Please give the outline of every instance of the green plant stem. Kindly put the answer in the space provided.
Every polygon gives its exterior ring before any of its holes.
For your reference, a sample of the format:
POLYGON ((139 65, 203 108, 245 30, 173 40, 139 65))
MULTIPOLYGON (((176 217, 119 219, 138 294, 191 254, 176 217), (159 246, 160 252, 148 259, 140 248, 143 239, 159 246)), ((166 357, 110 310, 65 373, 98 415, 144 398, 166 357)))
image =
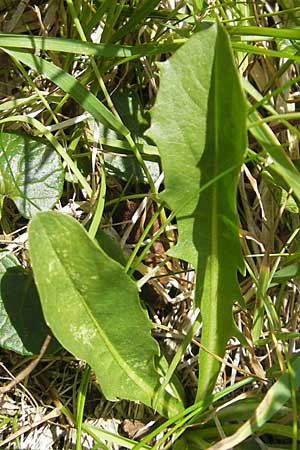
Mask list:
POLYGON ((109 7, 108 8, 107 18, 105 24, 101 37, 101 42, 105 42, 108 43, 111 39, 112 36, 114 32, 114 28, 116 25, 116 23, 121 14, 126 0, 118 0, 120 1, 114 0, 110 0, 108 3, 109 7))
POLYGON ((161 425, 151 432, 136 445, 132 450, 138 450, 142 448, 145 444, 165 430, 169 428, 174 423, 177 430, 177 425, 180 420, 184 421, 179 425, 181 426, 186 423, 185 418, 188 415, 188 424, 191 425, 197 422, 203 412, 206 411, 209 406, 210 405, 246 385, 255 380, 251 377, 239 381, 232 386, 230 386, 215 394, 207 396, 206 400, 201 400, 193 405, 187 408, 182 412, 171 418, 167 420, 161 425))
POLYGON ((134 142, 129 132, 125 137, 134 155, 141 166, 144 172, 150 187, 150 189, 153 194, 157 194, 157 189, 156 189, 153 181, 149 171, 144 161, 138 148, 134 142))
MULTIPOLYGON (((267 434, 271 436, 279 436, 293 439, 293 431, 291 427, 287 425, 284 425, 276 423, 266 423, 260 427, 257 433, 260 435, 267 434)), ((200 436, 204 439, 208 439, 213 440, 218 439, 219 435, 218 431, 215 426, 210 428, 206 428, 202 430, 200 436)), ((225 425, 223 427, 224 432, 228 435, 235 433, 238 429, 240 425, 232 424, 225 425)), ((300 441, 300 435, 296 438, 300 441)), ((220 449, 224 448, 220 446, 220 449)), ((225 447, 226 449, 229 447, 225 447)), ((236 446, 233 447, 236 448, 236 446)))
MULTIPOLYGON (((132 151, 138 162, 141 166, 144 172, 152 192, 157 193, 156 189, 149 171, 143 159, 139 150, 133 140, 129 131, 124 136, 128 143, 132 151)), ((93 57, 91 58, 92 67, 96 75, 99 84, 105 97, 106 101, 112 112, 120 123, 120 124, 124 125, 120 117, 115 108, 106 88, 105 84, 96 64, 93 57)), ((79 35, 82 41, 87 42, 87 39, 81 25, 79 20, 75 9, 72 0, 66 0, 68 6, 70 10, 71 15, 79 35)))
POLYGON ((232 42, 232 47, 234 50, 246 53, 253 54, 262 55, 272 57, 283 58, 287 58, 292 61, 299 63, 300 61, 300 56, 296 54, 291 54, 290 52, 286 51, 280 51, 269 49, 264 48, 253 45, 251 45, 244 43, 236 42, 232 42))
POLYGON ((187 348, 191 343, 192 340, 200 326, 200 322, 198 319, 199 311, 195 320, 190 329, 185 336, 183 340, 179 346, 170 364, 167 372, 164 378, 164 380, 159 389, 156 395, 154 402, 154 410, 158 401, 159 397, 167 386, 171 379, 177 367, 187 348))
POLYGON ((161 209, 163 207, 159 207, 158 209, 152 216, 148 223, 139 239, 138 243, 135 246, 135 247, 128 260, 124 270, 127 274, 127 271, 130 276, 133 274, 133 269, 129 270, 133 262, 135 257, 140 249, 143 242, 149 232, 155 221, 158 217, 160 215, 161 209))
POLYGON ((295 377, 299 377, 299 373, 295 373, 293 370, 286 345, 285 343, 284 345, 286 360, 286 362, 290 379, 291 394, 292 412, 292 449, 290 450, 297 450, 298 448, 298 440, 300 440, 300 436, 298 436, 298 405, 296 389, 295 382, 295 377))
MULTIPOLYGON (((143 193, 142 193, 140 194, 122 195, 119 197, 112 200, 107 201, 105 205, 106 207, 117 204, 117 205, 122 202, 127 200, 136 199, 142 199, 146 197, 150 198, 148 199, 153 199, 153 195, 150 193, 151 194, 143 193)), ((122 192, 123 194, 125 191, 125 187, 122 192)))
POLYGON ((77 430, 76 439, 76 450, 82 450, 81 443, 81 437, 83 417, 84 412, 84 408, 86 400, 86 396, 89 384, 90 378, 90 374, 91 370, 89 366, 87 365, 84 370, 77 397, 76 414, 76 426, 77 430))
POLYGON ((300 119, 300 113, 298 112, 291 112, 293 113, 288 113, 272 115, 267 117, 261 118, 259 121, 255 122, 249 123, 248 127, 251 128, 259 125, 263 123, 266 123, 275 121, 283 119, 287 120, 296 119, 300 119))
POLYGON ((282 345, 285 358, 285 361, 284 361, 279 348, 276 335, 276 330, 280 331, 281 327, 280 320, 274 305, 271 298, 267 295, 266 304, 266 310, 269 321, 270 331, 272 339, 273 340, 280 368, 283 374, 287 370, 289 375, 289 379, 291 395, 292 413, 292 450, 297 450, 298 446, 297 442, 298 440, 298 418, 297 420, 298 410, 297 399, 295 381, 295 377, 299 376, 299 373, 295 373, 291 364, 288 350, 286 342, 283 342, 282 345))
POLYGON ((256 26, 229 26, 225 28, 231 35, 250 36, 262 36, 267 37, 287 39, 296 40, 300 39, 300 32, 299 28, 276 28, 256 26))
MULTIPOLYGON (((97 443, 102 449, 106 450, 110 450, 112 448, 104 445, 102 441, 104 440, 109 443, 112 443, 119 446, 119 447, 131 449, 136 445, 136 441, 119 435, 116 435, 104 429, 88 424, 82 423, 82 430, 90 435, 97 443)), ((151 446, 144 445, 140 450, 151 450, 151 446)))
POLYGON ((89 229, 89 234, 91 238, 95 238, 98 229, 100 225, 104 209, 105 204, 106 188, 106 176, 104 166, 102 163, 101 168, 101 185, 96 208, 95 213, 93 217, 92 222, 89 229))
MULTIPOLYGON (((256 15, 248 15, 244 17, 240 17, 239 19, 240 23, 242 21, 249 21, 258 18, 263 19, 261 18, 276 17, 281 15, 285 15, 289 13, 292 13, 300 11, 300 7, 296 7, 292 8, 284 9, 268 13, 259 13, 256 15)), ((222 20, 223 25, 224 24, 232 22, 232 19, 226 19, 222 20)))
POLYGON ((130 195, 126 196, 125 195, 126 192, 131 183, 133 178, 133 174, 131 174, 124 187, 121 192, 120 196, 111 201, 106 202, 106 206, 114 205, 107 219, 107 223, 111 222, 113 215, 114 217, 115 212, 122 201, 125 201, 131 199, 129 198, 145 198, 145 195, 141 194, 135 194, 139 196, 140 197, 135 197, 134 193, 132 197, 130 195))
MULTIPOLYGON (((63 97, 56 106, 53 112, 55 114, 61 111, 61 110, 65 103, 69 100, 70 96, 70 94, 69 93, 65 93, 65 95, 63 97)), ((51 122, 51 117, 49 117, 45 124, 47 126, 49 126, 51 122)))
POLYGON ((54 120, 56 124, 59 122, 56 116, 52 110, 44 95, 42 95, 40 91, 35 84, 28 75, 26 71, 23 67, 22 65, 15 57, 11 56, 12 59, 26 80, 29 85, 36 93, 38 97, 41 101, 50 115, 50 120, 54 120))
MULTIPOLYGON (((272 98, 273 98, 278 95, 282 92, 300 81, 300 77, 299 75, 280 85, 280 86, 273 90, 268 94, 264 96, 261 96, 261 99, 256 102, 255 104, 251 105, 249 109, 248 110, 248 114, 250 114, 255 110, 262 106, 272 98)), ((256 91, 259 96, 260 94, 256 91)))

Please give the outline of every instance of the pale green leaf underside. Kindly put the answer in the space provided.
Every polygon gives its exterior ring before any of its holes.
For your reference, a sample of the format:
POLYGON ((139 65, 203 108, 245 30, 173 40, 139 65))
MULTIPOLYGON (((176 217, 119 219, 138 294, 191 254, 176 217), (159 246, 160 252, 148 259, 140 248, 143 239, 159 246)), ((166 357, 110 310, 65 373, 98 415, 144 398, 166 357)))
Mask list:
MULTIPOLYGON (((109 399, 123 398, 141 401, 151 407, 155 393, 159 386, 159 377, 155 367, 155 361, 159 356, 159 349, 157 343, 151 336, 151 323, 140 304, 136 285, 125 273, 122 266, 107 256, 90 238, 82 226, 72 218, 55 212, 36 214, 29 226, 29 235, 30 253, 34 274, 46 320, 53 333, 63 346, 77 357, 88 362, 95 372, 105 396, 109 399)), ((180 403, 166 393, 158 406, 158 410, 165 415, 177 413, 181 407, 180 403)))
MULTIPOLYGON (((246 145, 246 132, 245 103, 233 59, 227 34, 220 25, 216 24, 206 30, 194 35, 175 55, 162 65, 161 83, 153 113, 153 119, 149 134, 157 144, 161 156, 165 177, 165 190, 162 196, 177 214, 178 231, 179 233, 178 244, 168 253, 193 264, 197 271, 196 302, 200 305, 203 324, 201 343, 211 352, 223 356, 228 339, 237 333, 232 316, 232 303, 240 297, 236 271, 243 266, 237 226, 236 195, 238 177, 246 145)), ((219 363, 205 352, 200 350, 200 368, 198 398, 203 397, 213 388, 219 368, 219 363)))
POLYGON ((64 178, 64 172, 60 158, 52 147, 48 145, 39 139, 20 134, 0 132, 0 196, 2 200, 7 197, 14 201, 20 212, 24 216, 28 218, 32 217, 34 213, 38 211, 51 209, 59 199, 62 193, 64 178))

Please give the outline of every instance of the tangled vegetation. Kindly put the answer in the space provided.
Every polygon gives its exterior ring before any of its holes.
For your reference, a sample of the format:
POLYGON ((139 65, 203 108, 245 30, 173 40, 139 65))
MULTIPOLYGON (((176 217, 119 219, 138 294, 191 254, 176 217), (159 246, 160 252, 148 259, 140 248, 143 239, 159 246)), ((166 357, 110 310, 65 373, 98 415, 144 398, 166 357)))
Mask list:
POLYGON ((300 202, 299 143, 299 72, 300 8, 296 1, 160 0, 0 0, 0 95, 0 201, 1 210, 0 371, 0 447, 10 449, 201 449, 298 449, 300 440, 298 407, 300 376, 299 339, 299 206, 300 202))

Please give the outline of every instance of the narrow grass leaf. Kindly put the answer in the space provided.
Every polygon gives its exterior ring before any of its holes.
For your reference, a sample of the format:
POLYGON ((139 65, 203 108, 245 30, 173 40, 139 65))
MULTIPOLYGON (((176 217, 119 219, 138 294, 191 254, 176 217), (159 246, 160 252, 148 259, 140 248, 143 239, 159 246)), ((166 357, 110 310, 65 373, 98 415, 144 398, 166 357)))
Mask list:
POLYGON ((283 374, 273 386, 269 390, 262 401, 254 412, 252 417, 248 420, 232 435, 209 447, 210 450, 227 450, 232 448, 242 442, 250 436, 259 431, 262 426, 277 412, 281 409, 286 402, 290 399, 292 391, 291 378, 292 376, 293 386, 295 389, 299 389, 300 383, 300 359, 298 356, 292 364, 292 373, 287 372, 283 374))
MULTIPOLYGON (((249 131, 262 146, 265 151, 271 156, 271 160, 265 170, 269 171, 271 174, 274 173, 280 177, 287 186, 293 190, 293 194, 299 203, 300 199, 300 179, 299 172, 281 146, 277 138, 269 126, 264 123, 259 123, 260 116, 256 110, 248 116, 249 127, 249 131)), ((284 184, 282 187, 285 188, 284 184)))
MULTIPOLYGON (((139 301, 137 288, 134 282, 126 275, 122 266, 107 256, 89 236, 83 227, 72 218, 56 212, 37 213, 29 225, 29 239, 31 260, 35 278, 46 320, 53 333, 65 348, 79 358, 86 361, 96 373, 103 393, 110 400, 121 398, 140 401, 152 407, 155 394, 160 385, 155 365, 159 356, 159 346, 151 336, 151 324, 139 301)), ((182 408, 180 401, 165 392, 156 408, 162 415, 172 415, 178 413, 182 408)))
POLYGON ((86 401, 88 388, 89 387, 91 371, 89 366, 86 366, 84 370, 79 388, 77 396, 76 409, 76 426, 77 430, 76 437, 76 450, 82 450, 81 444, 82 428, 84 413, 84 409, 86 401))
POLYGON ((288 39, 295 40, 300 40, 300 29, 297 27, 291 28, 277 28, 257 26, 228 26, 227 29, 230 35, 249 36, 262 36, 267 37, 288 39))
POLYGON ((260 271, 257 286, 256 301, 253 316, 252 330, 252 334, 253 342, 256 344, 261 335, 263 327, 264 313, 264 303, 270 283, 271 278, 270 275, 270 261, 269 254, 265 253, 260 267, 260 271))
POLYGON ((107 58, 128 58, 144 56, 160 53, 170 52, 176 50, 183 42, 171 42, 153 43, 142 45, 133 46, 125 45, 124 46, 108 43, 99 43, 99 44, 72 39, 44 37, 38 36, 8 33, 0 33, 0 42, 2 48, 19 49, 27 49, 37 51, 49 51, 62 52, 74 54, 81 54, 93 56, 101 56, 107 58))
MULTIPOLYGON (((237 226, 236 195, 238 176, 246 147, 245 102, 226 32, 220 25, 216 24, 206 30, 196 34, 167 61, 162 66, 161 83, 153 113, 153 119, 149 134, 158 146, 165 175, 165 189, 163 198, 177 214, 179 236, 178 243, 169 254, 192 263, 197 269, 196 306, 200 306, 203 325, 201 342, 211 352, 223 356, 226 344, 230 336, 238 334, 232 315, 232 302, 240 298, 237 276, 237 270, 243 266, 237 226)), ((204 398, 213 389, 220 365, 213 357, 201 350, 200 355, 200 372, 197 399, 204 398)))
POLYGON ((240 389, 241 387, 253 382, 253 378, 249 377, 250 378, 245 378, 231 386, 224 388, 223 390, 212 395, 207 396, 205 400, 201 400, 198 402, 187 408, 179 414, 166 421, 161 425, 156 428, 145 436, 134 448, 134 450, 140 450, 143 446, 145 444, 155 438, 164 431, 168 429, 173 425, 173 430, 185 426, 190 427, 191 424, 195 423, 199 423, 199 420, 201 420, 201 416, 209 407, 212 403, 216 402, 225 397, 240 389))
POLYGON ((100 225, 104 209, 105 204, 106 188, 106 174, 103 165, 101 167, 101 184, 98 198, 93 217, 92 222, 89 229, 89 234, 91 238, 95 238, 98 229, 100 225))
MULTIPOLYGON (((106 430, 87 423, 83 423, 82 426, 83 431, 93 437, 100 446, 104 445, 103 444, 103 440, 113 444, 118 445, 122 448, 133 449, 137 441, 133 440, 120 435, 114 434, 106 430)), ((151 447, 147 445, 143 445, 140 450, 151 450, 151 447)))
POLYGON ((97 98, 95 95, 90 92, 74 77, 52 63, 32 54, 5 48, 3 50, 32 69, 45 76, 65 92, 70 94, 73 99, 80 104, 82 108, 89 112, 95 119, 114 129, 123 136, 127 136, 129 132, 125 126, 118 120, 114 116, 97 98))
POLYGON ((148 15, 153 12, 153 11, 160 2, 160 0, 144 0, 136 7, 127 22, 113 35, 111 41, 115 42, 119 41, 123 37, 134 30, 138 26, 147 19, 148 15))
POLYGON ((234 42, 233 41, 232 46, 235 51, 250 54, 265 55, 265 56, 281 58, 287 58, 291 60, 299 63, 300 61, 300 56, 295 54, 291 54, 290 52, 286 51, 279 51, 257 46, 244 43, 238 43, 234 42))

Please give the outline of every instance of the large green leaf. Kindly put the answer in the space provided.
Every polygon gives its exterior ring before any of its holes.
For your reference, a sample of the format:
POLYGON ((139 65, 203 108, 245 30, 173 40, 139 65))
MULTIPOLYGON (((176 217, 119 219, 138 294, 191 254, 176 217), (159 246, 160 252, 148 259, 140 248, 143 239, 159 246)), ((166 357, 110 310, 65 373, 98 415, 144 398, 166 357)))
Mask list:
MULTIPOLYGON (((162 197, 176 213, 179 233, 178 244, 168 253, 191 263, 197 270, 196 305, 200 305, 203 324, 201 342, 210 352, 223 356, 228 338, 238 333, 232 317, 232 302, 241 298, 237 278, 237 269, 243 267, 237 224, 236 199, 237 184, 239 172, 246 146, 246 133, 245 102, 234 63, 227 34, 219 24, 215 24, 206 30, 196 34, 169 59, 162 67, 160 88, 154 108, 150 135, 156 143, 160 152, 165 176, 165 190, 162 197)), ((201 350, 200 358, 198 399, 202 398, 213 389, 219 368, 219 362, 206 352, 201 350)))
MULTIPOLYGON (((1 289, 0 294, 0 346, 2 347, 24 355, 38 354, 48 331, 42 312, 38 294, 31 274, 21 267, 16 257, 3 250, 0 254, 0 285, 1 289)), ((54 349, 52 344, 52 350, 54 349)))
MULTIPOLYGON (((160 365, 158 344, 151 336, 151 324, 139 301, 137 288, 134 282, 126 275, 122 266, 107 256, 89 236, 83 227, 72 218, 55 212, 36 213, 29 226, 29 239, 31 259, 35 278, 46 320, 54 334, 64 347, 77 357, 88 362, 95 372, 105 396, 109 399, 123 398, 140 401, 151 406, 156 392, 159 386, 159 376, 155 365, 160 365)), ((182 407, 181 402, 165 392, 157 408, 163 415, 176 414, 182 407)))
POLYGON ((0 206, 2 206, 5 197, 8 197, 14 201, 22 215, 28 218, 32 217, 34 213, 38 211, 51 209, 59 199, 62 193, 64 178, 64 171, 59 157, 53 147, 46 144, 41 140, 36 138, 32 138, 25 135, 1 132, 0 135, 0 206))

